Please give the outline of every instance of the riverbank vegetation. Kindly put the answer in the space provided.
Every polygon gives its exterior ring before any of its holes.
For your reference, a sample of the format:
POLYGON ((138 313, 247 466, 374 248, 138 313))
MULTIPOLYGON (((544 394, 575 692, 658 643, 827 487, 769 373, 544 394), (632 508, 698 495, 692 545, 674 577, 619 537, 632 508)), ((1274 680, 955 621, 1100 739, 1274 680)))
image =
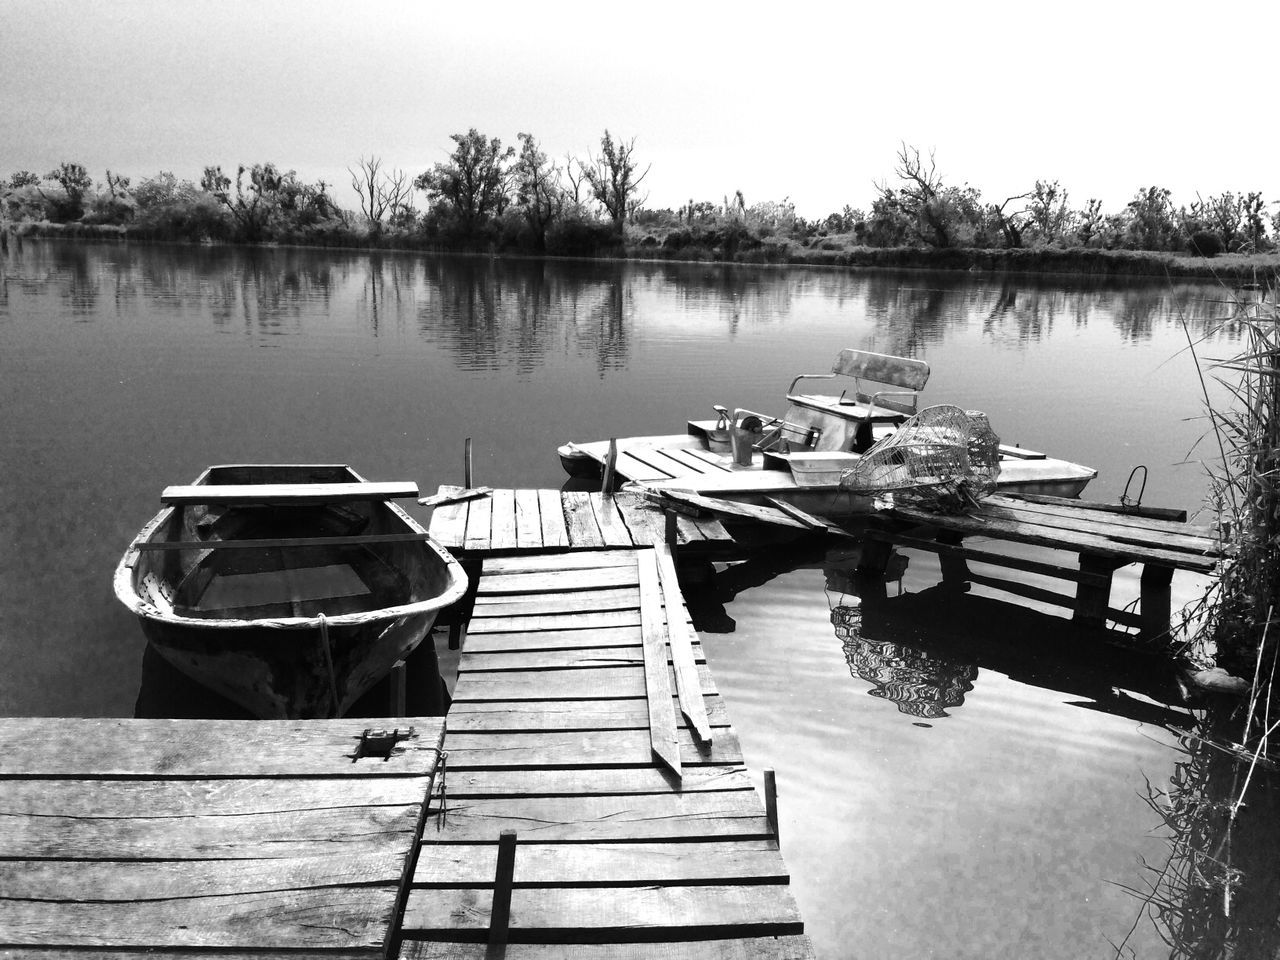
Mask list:
MULTIPOLYGON (((1228 385, 1232 400, 1225 408, 1208 407, 1209 429, 1204 440, 1215 448, 1212 490, 1221 529, 1230 544, 1228 559, 1203 601, 1190 609, 1180 652, 1199 668, 1191 676, 1204 696, 1196 725, 1180 739, 1183 755, 1167 788, 1151 787, 1148 800, 1167 830, 1169 854, 1164 863, 1150 864, 1146 890, 1134 890, 1177 958, 1280 957, 1280 762, 1280 676, 1280 632, 1271 627, 1280 606, 1280 332, 1280 305, 1252 293, 1233 303, 1218 323, 1239 330, 1241 348, 1233 357, 1211 361, 1210 373, 1228 385)), ((1115 956, 1130 956, 1121 942, 1115 956)))
POLYGON ((1096 198, 1078 206, 1059 180, 1037 179, 1022 193, 997 202, 983 197, 978 187, 948 182, 932 155, 903 143, 888 177, 876 184, 869 208, 851 207, 811 220, 798 215, 790 199, 749 202, 740 190, 715 199, 691 199, 677 209, 649 207, 643 190, 649 168, 636 153, 636 142, 603 132, 598 149, 582 157, 551 158, 531 134, 520 133, 517 148, 473 130, 453 135, 449 158, 419 173, 389 168, 377 156, 361 157, 348 169, 359 210, 342 208, 326 181, 309 183, 274 163, 205 167, 198 184, 165 171, 138 180, 110 171, 96 183, 83 164, 68 161, 43 174, 17 170, 0 184, 0 218, 9 233, 215 243, 273 243, 568 256, 624 256, 663 259, 1135 275, 1244 276, 1280 264, 1280 207, 1259 193, 1225 193, 1176 205, 1169 189, 1141 186, 1124 209, 1107 212, 1096 198))

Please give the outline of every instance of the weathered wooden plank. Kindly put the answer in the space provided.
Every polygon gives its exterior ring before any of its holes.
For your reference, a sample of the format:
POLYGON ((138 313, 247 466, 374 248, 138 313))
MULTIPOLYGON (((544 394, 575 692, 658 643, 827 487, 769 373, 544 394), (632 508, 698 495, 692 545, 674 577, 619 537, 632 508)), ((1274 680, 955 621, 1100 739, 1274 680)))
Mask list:
MULTIPOLYGON (((12 900, 46 900, 52 904, 99 901, 106 902, 156 901, 194 897, 237 896, 332 886, 397 885, 403 872, 405 850, 362 850, 356 849, 303 857, 277 857, 249 860, 96 861, 76 860, 0 860, 0 917, 12 900)), ((0 942, 4 942, 4 921, 0 919, 0 942)))
POLYGON ((488 550, 491 542, 492 514, 493 500, 492 496, 470 501, 467 519, 467 524, 464 542, 464 548, 468 550, 488 550))
POLYGON ((219 550, 252 549, 256 550, 301 547, 346 546, 359 546, 421 542, 433 539, 429 533, 394 533, 323 537, 301 537, 229 540, 150 541, 136 544, 138 550, 145 552, 161 552, 179 550, 219 550))
POLYGON ((49 903, 37 900, 0 901, 3 906, 3 942, 49 948, 138 947, 238 948, 264 950, 381 948, 395 907, 397 892, 395 887, 338 886, 234 896, 216 896, 128 902, 49 903))
MULTIPOLYGON (((462 769, 592 766, 597 768, 638 766, 650 761, 648 730, 610 730, 502 733, 451 732, 449 739, 449 764, 450 774, 462 769)), ((673 731, 675 754, 683 766, 740 764, 744 762, 739 743, 731 729, 726 728, 719 731, 713 743, 697 737, 685 730, 673 731)))
MULTIPOLYGON (((524 939, 592 941, 719 936, 758 936, 802 934, 804 929, 799 911, 787 886, 770 884, 518 889, 511 893, 510 940, 524 939)), ((479 937, 487 934, 492 891, 465 887, 457 890, 411 890, 405 909, 404 929, 418 934, 432 933, 479 937)))
POLYGON ((514 491, 516 523, 516 543, 521 549, 540 548, 543 544, 541 510, 539 491, 532 489, 518 489, 514 491))
POLYGON ((165 487, 160 498, 163 503, 174 505, 209 504, 272 504, 293 505, 417 498, 419 493, 417 484, 412 481, 390 482, 240 484, 211 484, 177 485, 165 487))
POLYGON ((1102 516, 1110 523, 1138 528, 1202 536, 1211 539, 1217 539, 1206 525, 1185 522, 1186 511, 1164 508, 1141 507, 1131 513, 1120 503, 1103 503, 1026 494, 1011 495, 995 495, 985 498, 985 502, 1012 508, 1043 512, 1047 515, 1071 517, 1085 515, 1102 516), (1156 517, 1139 511, 1153 511, 1156 517))
POLYGON ((560 570, 543 570, 515 573, 488 572, 491 561, 486 561, 484 574, 478 583, 477 596, 487 597, 502 594, 532 594, 557 593, 625 586, 634 587, 639 584, 633 558, 629 565, 579 568, 570 566, 560 570))
MULTIPOLYGON (((701 477, 706 471, 706 466, 695 460, 693 465, 665 455, 665 451, 657 447, 637 446, 628 448, 627 453, 657 474, 661 474, 668 478, 682 479, 688 477, 701 477)), ((655 476, 649 479, 663 479, 655 476)))
POLYGON ((211 812, 174 816, 48 816, 0 815, 0 857, 20 859, 40 858, 137 860, 142 859, 251 859, 313 856, 323 851, 398 850, 402 855, 410 844, 416 825, 419 806, 399 807, 353 807, 228 815, 211 812))
POLYGON ((629 490, 623 490, 614 494, 614 502, 628 529, 633 542, 637 546, 642 546, 665 542, 666 531, 664 514, 636 492, 629 490))
POLYGON ((999 538, 1124 560, 1128 562, 1156 562, 1179 569, 1210 573, 1217 563, 1216 557, 1125 543, 1109 537, 1051 526, 1006 520, 998 517, 975 517, 935 514, 915 508, 899 505, 892 508, 895 515, 921 523, 970 535, 999 538))
POLYGON ((617 474, 631 481, 642 482, 669 479, 674 475, 670 472, 654 466, 644 459, 643 447, 633 446, 625 449, 620 448, 618 453, 616 469, 617 474))
POLYGON ((585 647, 604 646, 627 646, 641 643, 640 627, 636 625, 629 627, 597 628, 575 630, 514 632, 468 635, 464 651, 469 654, 510 651, 563 650, 585 647))
POLYGON ((687 626, 683 614, 683 598, 679 589, 677 573, 670 550, 665 544, 654 548, 654 557, 666 610, 670 659, 675 677, 681 712, 697 735, 704 741, 711 741, 712 734, 701 692, 697 669, 697 652, 701 649, 692 630, 687 626))
POLYGON ((677 774, 681 773, 682 760, 676 735, 675 712, 672 705, 673 686, 671 682, 666 635, 665 613, 661 607, 661 592, 656 563, 652 551, 646 551, 638 556, 640 606, 643 646, 643 661, 646 696, 649 710, 649 738, 654 754, 677 774))
POLYGON ((566 553, 557 553, 485 558, 485 573, 526 573, 610 567, 615 566, 635 566, 635 550, 596 550, 566 553))
POLYGON ((539 503, 542 544, 544 548, 556 548, 569 546, 568 531, 559 491, 540 489, 537 493, 539 503))
POLYGON ((560 494, 571 546, 578 549, 603 547, 606 545, 590 502, 590 494, 582 491, 565 491, 560 494))
MULTIPOLYGON (((513 702, 535 700, 584 700, 641 698, 645 697, 644 670, 628 667, 612 667, 552 671, 468 672, 459 678, 453 695, 454 701, 481 700, 508 700, 513 702)), ((704 665, 699 666, 703 694, 713 694, 717 692, 714 682, 704 665)))
POLYGON ((556 594, 526 594, 478 595, 473 610, 473 618, 521 615, 539 615, 564 612, 568 608, 578 612, 638 608, 638 595, 635 587, 626 587, 556 594))
POLYGON ((707 455, 707 451, 699 449, 695 450, 682 447, 666 447, 660 449, 660 453, 680 463, 687 469, 701 474, 723 471, 728 471, 732 469, 727 459, 717 455, 707 455))
MULTIPOLYGON (((428 530, 436 540, 448 548, 461 548, 465 543, 465 532, 469 506, 468 502, 450 502, 432 509, 428 530)), ((441 485, 438 489, 439 495, 452 495, 465 490, 466 488, 454 485, 441 485)))
POLYGON ((764 839, 770 836, 769 825, 755 792, 740 791, 552 797, 532 796, 483 799, 462 799, 451 790, 444 824, 434 835, 437 842, 495 842, 501 829, 517 829, 522 843, 635 841, 669 839, 697 840, 736 837, 764 839))
POLYGON ((811 529, 810 525, 777 508, 744 503, 705 496, 686 491, 664 489, 649 492, 650 498, 659 504, 664 499, 670 500, 716 514, 721 514, 773 525, 807 530, 811 529))
MULTIPOLYGON (((504 954, 504 960, 814 960, 816 954, 808 936, 794 935, 778 937, 734 937, 730 939, 589 944, 537 943, 509 943, 504 954)), ((486 960, 485 944, 406 940, 401 953, 402 960, 486 960)))
POLYGON ((242 721, 137 720, 114 718, 76 719, 10 718, 0 720, 0 779, 19 777, 164 777, 169 779, 225 777, 373 777, 431 773, 434 768, 444 730, 443 718, 388 718, 323 721, 254 720, 242 721), (413 725, 415 737, 401 742, 389 760, 371 759, 351 762, 364 728, 405 729, 413 725))
POLYGON ((588 494, 593 512, 603 540, 606 546, 615 547, 629 547, 634 545, 630 532, 612 496, 598 493, 588 494))
POLYGON ((366 807, 403 807, 421 802, 430 780, 425 777, 404 776, 391 778, 185 779, 134 778, 105 780, 85 779, 17 779, 5 781, 0 792, 0 816, 53 816, 92 818, 154 818, 196 816, 214 811, 230 816, 257 814, 284 814, 302 810, 351 809, 366 807))
MULTIPOLYGON (((80 956, 92 956, 93 960, 193 960, 193 956, 203 960, 263 960, 264 952, 250 948, 201 948, 197 954, 188 948, 146 946, 126 948, 113 945, 75 952, 80 956)), ((360 947, 335 949, 321 948, 290 950, 287 954, 288 960, 376 960, 384 955, 383 950, 360 947)), ((6 960, 49 960, 64 957, 68 951, 58 948, 36 947, 6 947, 0 955, 6 960)))
MULTIPOLYGON (((570 768, 528 771, 501 769, 459 771, 448 775, 448 795, 450 803, 458 799, 576 797, 639 795, 667 796, 678 790, 679 794, 741 792, 753 798, 757 811, 763 813, 746 768, 729 766, 700 766, 687 768, 679 780, 665 767, 648 762, 642 766, 630 768, 570 768)), ((497 832, 481 838, 480 842, 497 842, 497 832)), ((435 828, 440 822, 434 818, 430 836, 438 838, 435 828)), ((445 812, 445 821, 453 810, 451 805, 445 812)))
MULTIPOLYGON (((459 669, 464 672, 487 670, 577 669, 600 666, 642 666, 644 654, 642 644, 619 646, 562 650, 509 651, 490 653, 466 653, 459 669)), ((699 644, 690 645, 689 669, 696 680, 696 663, 705 662, 705 654, 699 644)), ((668 662, 674 664, 673 654, 669 654, 668 662)))
POLYGON ((515 549, 518 544, 516 525, 516 512, 515 491, 511 489, 494 490, 492 495, 490 539, 490 549, 497 550, 515 549))
POLYGON ((418 500, 419 505, 434 507, 482 497, 493 493, 493 488, 485 486, 472 488, 454 487, 446 488, 442 485, 436 494, 427 497, 423 497, 418 500))
MULTIPOLYGON (((449 716, 450 737, 460 732, 478 732, 567 730, 648 729, 647 703, 642 700, 601 700, 597 701, 534 701, 515 705, 482 701, 459 702, 452 707, 449 716)), ((713 728, 729 727, 728 714, 721 696, 704 697, 710 723, 713 728)))
MULTIPOLYGON (((698 882, 789 882, 789 873, 776 846, 771 841, 736 840, 693 844, 676 842, 574 845, 560 844, 529 844, 520 848, 516 859, 514 885, 518 887, 560 886, 628 886, 698 882)), ((493 885, 497 846, 493 844, 423 845, 413 879, 415 887, 466 886, 487 887, 493 885)))
POLYGON ((535 630, 592 629, 599 627, 633 626, 640 624, 639 610, 606 610, 523 616, 506 616, 475 619, 469 624, 468 633, 519 632, 535 630))
POLYGON ((919 549, 962 560, 995 565, 1098 586, 1110 582, 1110 575, 1104 578, 1093 574, 1083 573, 1076 568, 968 547, 961 544, 951 544, 879 530, 868 530, 865 535, 869 539, 891 543, 910 548, 919 549))
POLYGON ((1013 499, 991 497, 983 502, 980 515, 1018 522, 1041 524, 1063 529, 1097 534, 1120 542, 1197 553, 1216 553, 1219 549, 1217 540, 1189 532, 1183 525, 1164 521, 1127 517, 1120 515, 1102 515, 1092 511, 1071 511, 1066 508, 1018 501, 1013 499))

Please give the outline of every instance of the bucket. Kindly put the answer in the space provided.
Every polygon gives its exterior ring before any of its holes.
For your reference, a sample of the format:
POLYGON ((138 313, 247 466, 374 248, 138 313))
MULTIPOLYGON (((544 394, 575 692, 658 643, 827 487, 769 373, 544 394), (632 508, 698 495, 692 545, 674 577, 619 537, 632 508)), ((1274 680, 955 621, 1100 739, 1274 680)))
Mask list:
POLYGON ((722 412, 713 428, 707 434, 708 448, 710 452, 723 454, 731 452, 732 446, 729 421, 726 413, 722 412))

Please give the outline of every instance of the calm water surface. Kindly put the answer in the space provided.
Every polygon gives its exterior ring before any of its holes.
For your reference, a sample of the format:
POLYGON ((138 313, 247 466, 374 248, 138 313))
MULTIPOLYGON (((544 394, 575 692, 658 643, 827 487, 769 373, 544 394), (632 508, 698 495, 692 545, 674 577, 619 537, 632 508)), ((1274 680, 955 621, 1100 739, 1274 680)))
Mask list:
MULTIPOLYGON (((774 410, 794 374, 825 371, 843 346, 922 357, 934 368, 926 397, 986 411, 1001 438, 1100 468, 1088 497, 1116 500, 1135 464, 1150 468, 1144 502, 1198 508, 1207 488, 1197 448, 1203 406, 1183 327, 1204 336, 1226 291, 1195 285, 1100 285, 1071 280, 680 265, 538 263, 281 250, 246 251, 29 242, 0 259, 0 696, 3 715, 130 716, 140 685, 143 636, 111 595, 112 568, 167 484, 191 480, 209 462, 345 461, 372 479, 416 479, 424 490, 461 479, 463 438, 474 437, 476 482, 496 486, 557 486, 564 480, 553 448, 564 440, 672 432, 716 403, 774 410)), ((1167 782, 1176 758, 1158 699, 1170 679, 1148 660, 1084 643, 1052 599, 1065 585, 1021 576, 1020 595, 982 583, 963 596, 941 592, 936 557, 906 551, 904 569, 881 596, 865 595, 860 626, 847 616, 860 587, 833 558, 806 558, 722 572, 701 621, 706 650, 753 769, 777 768, 783 848, 808 928, 824 957, 1111 957, 1140 910, 1121 886, 1141 885, 1141 857, 1157 862, 1167 850, 1145 801, 1146 781, 1167 782)), ((1154 929, 1140 923, 1123 955, 1167 955, 1154 929)), ((1136 599, 1136 574, 1120 572, 1113 603, 1136 599)), ((1212 332, 1201 352, 1220 356, 1231 348, 1231 332, 1212 332)), ((1193 597, 1200 584, 1178 577, 1174 600, 1193 597)))

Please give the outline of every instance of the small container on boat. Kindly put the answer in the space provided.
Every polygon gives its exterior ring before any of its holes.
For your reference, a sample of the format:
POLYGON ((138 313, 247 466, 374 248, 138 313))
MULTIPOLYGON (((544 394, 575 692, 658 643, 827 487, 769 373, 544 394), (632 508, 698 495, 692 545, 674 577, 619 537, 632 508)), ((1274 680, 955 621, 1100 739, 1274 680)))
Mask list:
POLYGON ((858 455, 840 451, 808 451, 800 453, 793 453, 786 457, 794 479, 798 486, 833 486, 838 485, 842 471, 850 468, 859 459, 858 455))

